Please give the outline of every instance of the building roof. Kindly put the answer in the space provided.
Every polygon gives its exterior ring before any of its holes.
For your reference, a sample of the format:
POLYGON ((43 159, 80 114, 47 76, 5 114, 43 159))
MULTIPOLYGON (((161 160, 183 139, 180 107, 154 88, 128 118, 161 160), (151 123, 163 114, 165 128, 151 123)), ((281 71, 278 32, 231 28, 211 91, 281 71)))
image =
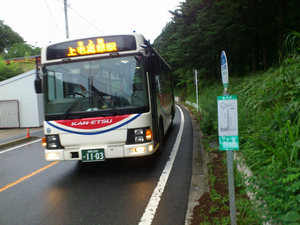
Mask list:
POLYGON ((5 80, 1 82, 0 81, 0 86, 6 85, 7 84, 18 80, 32 75, 35 74, 36 74, 36 70, 32 70, 30 71, 29 71, 19 75, 13 77, 5 80))
POLYGON ((42 55, 33 55, 35 56, 21 57, 9 59, 3 59, 8 63, 11 61, 23 61, 27 60, 31 61, 36 60, 37 57, 39 61, 41 56, 42 55))

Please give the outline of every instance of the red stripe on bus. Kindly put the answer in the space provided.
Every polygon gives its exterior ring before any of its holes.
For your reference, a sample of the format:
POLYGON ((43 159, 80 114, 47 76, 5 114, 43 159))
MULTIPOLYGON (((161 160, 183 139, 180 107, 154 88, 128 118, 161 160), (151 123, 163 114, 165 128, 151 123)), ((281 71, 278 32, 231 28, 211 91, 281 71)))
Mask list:
POLYGON ((128 118, 131 115, 120 115, 116 116, 99 117, 89 118, 76 119, 68 120, 61 120, 53 121, 61 125, 72 128, 81 129, 86 129, 86 130, 90 129, 94 129, 103 128, 112 125, 121 121, 128 118))

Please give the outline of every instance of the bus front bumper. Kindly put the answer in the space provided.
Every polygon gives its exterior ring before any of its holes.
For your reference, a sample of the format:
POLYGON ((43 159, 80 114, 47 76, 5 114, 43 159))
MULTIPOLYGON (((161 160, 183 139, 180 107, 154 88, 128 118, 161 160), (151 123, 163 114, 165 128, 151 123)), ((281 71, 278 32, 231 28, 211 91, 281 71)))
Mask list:
POLYGON ((71 161, 82 160, 82 154, 83 150, 87 150, 104 149, 104 153, 105 159, 115 158, 134 157, 144 156, 148 155, 152 155, 155 151, 154 146, 154 141, 146 143, 131 145, 120 145, 98 146, 92 146, 76 148, 60 149, 51 150, 49 149, 45 149, 45 157, 46 161, 71 161))

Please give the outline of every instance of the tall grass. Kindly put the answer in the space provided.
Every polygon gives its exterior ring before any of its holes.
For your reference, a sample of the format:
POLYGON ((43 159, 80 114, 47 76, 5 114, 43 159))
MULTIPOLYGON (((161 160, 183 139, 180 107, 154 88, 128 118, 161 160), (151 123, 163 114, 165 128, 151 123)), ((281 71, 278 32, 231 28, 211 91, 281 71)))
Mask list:
MULTIPOLYGON (((206 134, 211 135, 215 135, 217 134, 218 124, 216 119, 217 111, 217 96, 223 95, 222 94, 222 84, 218 82, 207 84, 203 82, 201 82, 199 86, 199 94, 198 98, 199 106, 202 116, 201 124, 200 124, 202 131, 206 134)), ((188 100, 192 102, 196 102, 196 91, 193 91, 188 100)))
MULTIPOLYGON (((238 115, 239 129, 240 151, 246 164, 250 167, 255 175, 247 180, 253 184, 250 188, 253 193, 256 193, 256 197, 262 204, 255 207, 258 213, 263 214, 262 220, 285 224, 300 224, 300 161, 299 157, 300 153, 300 70, 300 33, 293 32, 286 38, 285 45, 286 52, 285 57, 281 57, 281 63, 280 67, 270 69, 266 72, 255 73, 243 78, 230 78, 229 93, 238 95, 238 115)), ((201 85, 202 89, 199 96, 200 106, 203 111, 203 118, 201 126, 205 133, 210 134, 217 134, 217 96, 222 94, 222 85, 219 83, 215 83, 209 86, 201 85)))

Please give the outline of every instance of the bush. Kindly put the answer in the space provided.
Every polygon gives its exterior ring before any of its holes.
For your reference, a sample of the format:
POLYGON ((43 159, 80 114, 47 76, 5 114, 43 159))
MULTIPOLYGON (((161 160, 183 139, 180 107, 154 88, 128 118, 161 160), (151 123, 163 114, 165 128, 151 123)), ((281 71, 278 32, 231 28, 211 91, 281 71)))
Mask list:
MULTIPOLYGON (((300 115, 299 111, 300 107, 300 80, 299 76, 300 72, 300 57, 295 55, 291 58, 285 58, 282 65, 277 68, 272 68, 268 71, 264 73, 255 73, 243 78, 231 78, 229 86, 229 94, 238 96, 238 116, 240 148, 239 152, 247 165, 253 172, 254 176, 247 179, 252 185, 248 186, 248 190, 256 194, 256 198, 261 204, 254 207, 255 211, 263 221, 272 221, 272 223, 292 224, 296 224, 300 222, 300 162, 299 158, 300 144, 300 115)), ((218 81, 208 86, 201 85, 199 89, 199 103, 203 118, 201 124, 201 128, 204 134, 218 135, 217 113, 217 96, 222 94, 222 86, 218 81)))
POLYGON ((23 68, 25 68, 23 67, 21 62, 15 62, 11 61, 9 64, 2 58, 0 58, 0 82, 4 80, 20 74, 24 72, 25 72, 23 68))
MULTIPOLYGON (((214 134, 218 134, 217 113, 217 96, 221 96, 222 94, 222 84, 215 82, 210 85, 208 89, 204 84, 200 84, 199 89, 199 96, 198 98, 200 111, 202 115, 203 118, 201 124, 200 124, 202 131, 206 134, 210 135, 214 134)), ((191 99, 191 101, 195 102, 195 100, 191 99)))

